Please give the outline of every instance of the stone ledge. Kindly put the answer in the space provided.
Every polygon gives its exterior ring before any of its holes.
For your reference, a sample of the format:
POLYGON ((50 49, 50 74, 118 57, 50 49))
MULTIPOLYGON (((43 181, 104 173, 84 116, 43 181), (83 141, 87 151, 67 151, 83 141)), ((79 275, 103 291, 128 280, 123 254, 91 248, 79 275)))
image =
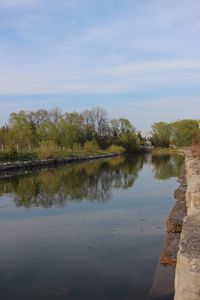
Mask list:
POLYGON ((41 168, 56 167, 60 165, 69 163, 86 161, 93 160, 117 156, 120 154, 114 153, 110 153, 112 154, 95 155, 79 157, 71 157, 52 159, 39 160, 31 161, 18 161, 14 162, 0 163, 0 177, 6 176, 8 174, 20 171, 21 170, 30 170, 38 168, 41 168))
POLYGON ((168 265, 175 266, 177 261, 177 254, 179 246, 180 238, 180 234, 178 233, 174 233, 170 232, 165 240, 163 249, 161 253, 160 259, 160 263, 164 265, 168 265))
POLYGON ((185 161, 186 165, 187 179, 186 206, 187 204, 187 215, 184 219, 177 258, 176 274, 175 279, 175 300, 200 300, 200 175, 200 161, 191 157, 191 154, 187 152, 185 161))
MULTIPOLYGON (((179 249, 179 255, 184 255, 184 256, 192 259, 193 258, 200 259, 200 217, 198 216, 188 216, 184 218, 184 224, 183 229, 181 235, 181 240, 179 249)), ((199 271, 200 273, 200 268, 199 271)))

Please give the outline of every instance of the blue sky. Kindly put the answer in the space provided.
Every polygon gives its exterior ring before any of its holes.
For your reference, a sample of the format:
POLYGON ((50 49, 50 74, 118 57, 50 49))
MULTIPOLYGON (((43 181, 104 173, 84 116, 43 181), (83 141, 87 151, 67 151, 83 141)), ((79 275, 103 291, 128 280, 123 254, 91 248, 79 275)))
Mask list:
POLYGON ((87 0, 0 0, 0 124, 4 124, 7 120, 10 112, 22 109, 29 110, 58 107, 68 111, 88 109, 95 106, 102 106, 107 109, 111 117, 128 117, 136 127, 142 129, 144 133, 149 130, 152 123, 160 120, 169 121, 184 118, 199 118, 200 106, 200 0, 194 0, 87 0))

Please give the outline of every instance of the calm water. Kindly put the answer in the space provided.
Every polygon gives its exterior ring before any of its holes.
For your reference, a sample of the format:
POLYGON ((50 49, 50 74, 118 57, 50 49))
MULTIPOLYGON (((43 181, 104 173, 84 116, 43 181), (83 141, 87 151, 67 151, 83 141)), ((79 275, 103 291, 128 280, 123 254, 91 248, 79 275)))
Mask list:
MULTIPOLYGON (((60 300, 64 299, 77 300, 147 300, 153 283, 156 269, 165 236, 165 220, 169 210, 173 204, 173 193, 177 185, 177 178, 181 163, 180 157, 174 158, 170 157, 156 158, 149 156, 139 156, 137 157, 122 157, 68 166, 56 169, 47 170, 0 180, 0 299, 31 300, 60 300)), ((162 297, 158 299, 171 299, 171 297, 162 297)))

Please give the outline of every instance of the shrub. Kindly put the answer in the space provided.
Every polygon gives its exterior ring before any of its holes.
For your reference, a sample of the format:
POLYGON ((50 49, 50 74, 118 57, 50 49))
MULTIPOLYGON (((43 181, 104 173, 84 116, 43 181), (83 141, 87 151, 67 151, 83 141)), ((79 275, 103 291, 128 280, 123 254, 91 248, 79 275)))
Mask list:
POLYGON ((9 160, 13 161, 17 160, 18 156, 18 153, 15 147, 13 146, 9 149, 8 154, 9 160))
POLYGON ((3 152, 0 152, 0 161, 2 162, 6 162, 10 160, 9 155, 9 153, 5 151, 1 151, 3 152))
POLYGON ((36 151, 37 154, 39 159, 47 159, 56 158, 58 156, 58 152, 57 145, 52 142, 45 142, 41 143, 39 148, 36 151))
POLYGON ((33 151, 30 151, 26 152, 19 152, 18 154, 18 158, 16 158, 20 161, 30 161, 38 159, 37 153, 33 151))
POLYGON ((72 151, 77 153, 78 152, 79 153, 83 151, 83 149, 81 145, 79 144, 74 144, 72 148, 72 151))
POLYGON ((93 141, 87 141, 84 145, 84 152, 93 153, 100 151, 100 147, 99 146, 95 140, 91 140, 93 141))
POLYGON ((121 154, 125 152, 126 151, 125 148, 121 147, 123 146, 118 146, 113 144, 113 145, 110 146, 106 151, 110 153, 114 153, 121 154))
POLYGON ((127 152, 131 153, 137 151, 138 151, 139 147, 139 145, 137 143, 137 138, 135 133, 130 131, 120 137, 119 140, 119 145, 123 147, 127 152))

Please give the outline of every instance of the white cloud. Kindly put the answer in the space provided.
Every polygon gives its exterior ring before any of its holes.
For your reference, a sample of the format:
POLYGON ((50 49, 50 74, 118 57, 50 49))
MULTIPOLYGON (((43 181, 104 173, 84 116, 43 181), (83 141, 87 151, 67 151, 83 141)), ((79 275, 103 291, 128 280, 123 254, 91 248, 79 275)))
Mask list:
MULTIPOLYGON (((110 7, 111 1, 105 1, 79 0, 0 0, 0 25, 1 29, 0 44, 0 95, 49 94, 100 94, 123 93, 140 94, 157 93, 161 95, 159 103, 142 101, 129 106, 126 101, 119 110, 125 115, 134 115, 133 122, 139 127, 143 127, 142 112, 147 116, 148 125, 161 114, 162 118, 178 115, 181 110, 183 116, 190 112, 196 117, 198 105, 195 101, 193 106, 184 111, 184 107, 188 106, 189 100, 183 101, 182 108, 180 98, 176 101, 169 99, 163 100, 165 91, 178 91, 196 88, 197 93, 200 80, 200 43, 197 38, 199 33, 200 2, 196 0, 186 0, 118 1, 119 6, 126 7, 129 2, 131 8, 120 11, 114 7, 110 7), (10 13, 11 9, 1 9, 3 8, 16 8, 16 13, 10 13), (175 110, 169 109, 170 105, 175 107, 175 110), (131 107, 135 108, 133 113, 131 107), (40 9, 30 9, 35 7, 40 9)), ((26 107, 26 103, 17 103, 15 107, 21 106, 26 107)), ((31 107, 31 103, 27 101, 27 107, 31 107)), ((179 93, 184 95, 184 91, 179 93)))
POLYGON ((109 68, 104 72, 111 75, 127 75, 141 73, 153 73, 170 71, 174 71, 191 70, 200 69, 200 58, 198 59, 191 59, 171 60, 149 61, 145 62, 135 63, 124 64, 116 66, 109 68))

